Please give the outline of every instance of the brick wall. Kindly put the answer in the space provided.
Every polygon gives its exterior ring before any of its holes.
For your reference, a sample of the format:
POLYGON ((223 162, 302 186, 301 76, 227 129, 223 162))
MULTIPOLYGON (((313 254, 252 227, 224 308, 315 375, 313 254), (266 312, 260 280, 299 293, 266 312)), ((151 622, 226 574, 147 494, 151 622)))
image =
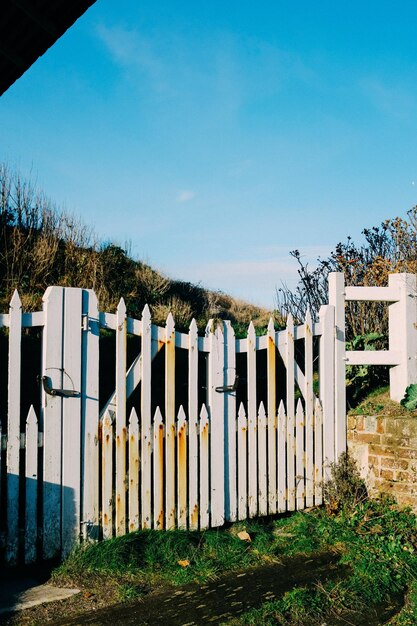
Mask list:
POLYGON ((348 416, 348 449, 357 461, 362 476, 366 481, 370 494, 385 493, 394 496, 400 505, 410 505, 417 513, 417 418, 398 417, 348 416))

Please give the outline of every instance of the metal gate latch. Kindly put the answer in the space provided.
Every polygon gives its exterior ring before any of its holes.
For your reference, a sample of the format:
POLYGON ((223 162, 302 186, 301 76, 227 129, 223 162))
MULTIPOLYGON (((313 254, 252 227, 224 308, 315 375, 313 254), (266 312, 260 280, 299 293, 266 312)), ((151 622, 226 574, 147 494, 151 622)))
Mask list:
POLYGON ((215 391, 219 393, 223 393, 232 392, 236 391, 238 385, 239 377, 240 376, 236 375, 235 378, 233 385, 215 387, 215 391))
POLYGON ((80 392, 74 390, 64 389, 60 389, 52 388, 51 381, 50 377, 46 376, 38 377, 38 381, 42 381, 43 388, 46 394, 57 397, 76 397, 80 395, 80 392))

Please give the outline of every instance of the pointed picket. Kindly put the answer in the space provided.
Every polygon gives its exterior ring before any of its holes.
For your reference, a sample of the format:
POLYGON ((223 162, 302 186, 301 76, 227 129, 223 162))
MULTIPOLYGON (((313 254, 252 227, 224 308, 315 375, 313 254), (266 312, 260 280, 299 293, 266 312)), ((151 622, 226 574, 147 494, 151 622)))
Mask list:
POLYGON ((245 520, 247 517, 247 419, 243 404, 241 403, 239 407, 237 425, 237 437, 238 465, 237 469, 238 473, 238 520, 245 520))
MULTIPOLYGON (((224 395, 225 411, 225 439, 224 443, 225 459, 225 516, 227 521, 236 521, 237 510, 236 453, 236 391, 229 391, 224 395)), ((236 342, 234 330, 229 320, 223 323, 224 337, 224 352, 225 356, 224 383, 226 387, 231 388, 236 387, 237 376, 236 371, 236 342)))
POLYGON ((248 329, 247 340, 247 369, 248 391, 248 501, 249 517, 256 517, 258 510, 258 504, 257 497, 258 493, 257 478, 257 417, 256 394, 256 337, 253 322, 251 321, 248 329))
POLYGON ((224 395, 216 390, 224 387, 224 337, 220 325, 215 328, 213 320, 209 320, 206 330, 209 345, 208 368, 208 407, 210 414, 210 521, 211 527, 220 526, 224 523, 224 504, 225 500, 224 479, 224 472, 225 410, 224 395))
POLYGON ((335 387, 335 334, 336 330, 335 325, 335 310, 334 306, 327 305, 321 307, 319 313, 320 321, 322 328, 322 334, 320 340, 320 371, 319 375, 320 385, 320 397, 322 404, 323 434, 323 455, 325 478, 330 478, 330 473, 329 469, 331 465, 335 460, 335 387))
POLYGON ((84 540, 99 539, 99 439, 98 435, 99 429, 99 337, 100 333, 98 304, 96 294, 91 290, 83 289, 82 294, 82 313, 84 322, 82 334, 82 370, 83 382, 81 386, 81 393, 82 413, 84 420, 82 431, 83 450, 82 469, 83 523, 82 528, 84 540))
POLYGON ((209 523, 209 442, 209 437, 210 439, 208 413, 205 405, 203 403, 200 413, 200 488, 200 530, 208 529, 209 523))
POLYGON ((116 511, 115 524, 116 536, 120 536, 126 534, 126 441, 127 437, 126 422, 126 347, 127 343, 126 328, 126 307, 123 298, 120 299, 117 310, 116 349, 116 483, 115 503, 116 511))
POLYGON ((295 510, 295 418, 294 407, 295 403, 294 384, 294 327, 293 318, 290 313, 287 318, 286 337, 286 397, 287 401, 286 405, 287 421, 287 483, 288 487, 287 500, 288 511, 295 510))
POLYGON ((170 312, 166 322, 165 371, 165 461, 166 515, 166 529, 169 530, 175 528, 175 510, 176 506, 175 497, 175 398, 175 325, 173 317, 170 312))
POLYGON ((19 479, 20 471, 19 467, 20 449, 20 418, 21 374, 21 344, 22 308, 19 293, 15 290, 10 304, 9 315, 9 358, 8 381, 8 415, 6 460, 7 476, 7 538, 5 558, 8 563, 15 563, 18 557, 19 541, 19 479))
MULTIPOLYGON (((42 406, 40 420, 40 430, 43 430, 44 445, 43 450, 43 509, 42 513, 43 559, 54 558, 61 555, 61 515, 57 515, 57 511, 61 511, 62 503, 61 493, 62 473, 62 407, 63 401, 61 397, 48 395, 42 390, 42 406)), ((49 287, 43 297, 44 324, 42 343, 42 374, 48 377, 52 388, 63 388, 63 343, 62 339, 64 330, 64 287, 49 287)))
POLYGON ((320 401, 316 397, 314 415, 314 501, 315 505, 321 505, 323 501, 322 486, 324 476, 323 473, 323 416, 322 407, 320 401))
POLYGON ((183 407, 180 405, 177 422, 177 528, 185 530, 187 527, 187 422, 185 413, 183 407))
POLYGON ((259 515, 266 515, 268 511, 267 490, 267 434, 266 436, 267 421, 264 404, 261 401, 258 414, 258 491, 259 511, 259 515))
POLYGON ((267 341, 267 398, 268 432, 268 510, 271 515, 277 513, 277 473, 276 426, 276 357, 275 331, 274 324, 271 317, 268 324, 267 341))
POLYGON ((300 398, 297 403, 296 414, 296 505, 299 510, 304 509, 305 487, 305 461, 304 454, 305 456, 304 435, 305 428, 304 417, 304 412, 301 400, 300 398))
POLYGON ((129 424, 129 479, 128 502, 129 524, 129 532, 139 530, 139 470, 140 466, 139 449, 139 428, 138 417, 134 407, 130 412, 129 424))
POLYGON ((154 505, 153 514, 153 523, 155 529, 163 529, 165 520, 164 513, 164 427, 162 415, 159 407, 157 407, 154 418, 153 431, 153 448, 154 454, 153 461, 153 486, 154 494, 153 501, 154 505))
POLYGON ((190 324, 189 331, 188 360, 188 379, 189 383, 188 402, 188 410, 189 428, 188 439, 189 447, 188 451, 189 463, 189 474, 188 478, 189 490, 189 526, 190 530, 198 530, 198 524, 199 509, 198 502, 198 432, 197 428, 198 420, 198 340, 197 325, 194 318, 190 324))
POLYGON ((313 440, 313 422, 314 402, 313 379, 313 343, 312 320, 311 315, 309 310, 307 310, 305 321, 305 390, 304 394, 305 402, 305 464, 306 484, 305 489, 306 503, 306 507, 310 507, 313 505, 314 497, 313 440))
POLYGON ((277 500, 277 512, 280 513, 287 510, 287 500, 288 496, 286 480, 287 480, 286 461, 287 422, 284 404, 281 399, 278 410, 277 421, 277 460, 278 476, 277 485, 278 489, 277 500))
POLYGON ((106 539, 113 537, 113 446, 113 422, 109 411, 106 411, 102 423, 102 518, 103 538, 106 539))
POLYGON ((151 456, 152 452, 151 447, 152 440, 151 413, 151 361, 152 363, 151 319, 150 308, 146 304, 142 313, 141 357, 141 426, 140 430, 141 436, 141 526, 143 529, 151 527, 151 507, 152 477, 151 456))
POLYGON ((31 406, 27 417, 25 443, 26 453, 25 464, 26 498, 25 515, 24 558, 26 564, 33 563, 37 560, 37 531, 38 489, 38 421, 33 406, 31 406))

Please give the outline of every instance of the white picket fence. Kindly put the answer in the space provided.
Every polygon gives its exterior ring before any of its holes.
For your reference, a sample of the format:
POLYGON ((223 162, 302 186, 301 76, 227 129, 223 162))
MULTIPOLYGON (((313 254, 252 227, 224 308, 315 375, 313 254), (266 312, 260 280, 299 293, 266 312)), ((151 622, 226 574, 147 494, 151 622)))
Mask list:
MULTIPOLYGON (((177 332, 171 314, 164 328, 153 325, 147 305, 140 320, 128 317, 122 299, 115 314, 99 312, 93 291, 51 286, 45 293, 43 311, 23 314, 18 293, 13 296, 8 314, 0 315, 0 327, 6 327, 8 351, 7 415, 1 415, 0 476, 0 520, 5 559, 10 562, 65 555, 81 539, 112 538, 140 528, 170 529, 174 528, 205 529, 232 521, 308 507, 322 502, 321 485, 328 467, 346 447, 344 368, 349 355, 344 346, 343 299, 349 297, 345 290, 340 274, 330 278, 330 304, 323 306, 317 323, 307 314, 304 324, 295 326, 290 316, 285 330, 276 331, 271 319, 266 335, 258 337, 251 322, 245 339, 236 339, 230 322, 210 322, 203 337, 198 335, 194 319, 188 333, 177 332), (21 336, 27 328, 42 328, 41 401, 39 416, 31 406, 25 423, 20 401, 25 385, 25 364, 22 360, 21 336), (115 335, 115 375, 114 392, 99 411, 100 328, 115 335), (187 402, 179 408, 176 399, 179 372, 177 365, 179 350, 187 351, 187 402), (155 358, 163 350, 163 394, 155 399, 156 379, 155 358), (139 337, 140 352, 127 368, 127 335, 139 337), (259 392, 259 358, 264 360, 266 375, 263 393, 259 392), (127 417, 128 400, 136 389, 138 400, 127 417), (243 357, 243 374, 237 387, 237 360, 243 357), (318 377, 319 399, 314 397, 313 382, 318 377), (201 371, 201 354, 207 360, 203 379, 201 371), (236 405, 240 393, 244 402, 236 405), (282 377, 282 362, 287 373, 282 377)), ((399 289, 381 294, 398 304, 402 297, 399 289)), ((393 365, 402 368, 397 351, 393 365)), ((355 292, 356 299, 365 299, 366 293, 355 292)))

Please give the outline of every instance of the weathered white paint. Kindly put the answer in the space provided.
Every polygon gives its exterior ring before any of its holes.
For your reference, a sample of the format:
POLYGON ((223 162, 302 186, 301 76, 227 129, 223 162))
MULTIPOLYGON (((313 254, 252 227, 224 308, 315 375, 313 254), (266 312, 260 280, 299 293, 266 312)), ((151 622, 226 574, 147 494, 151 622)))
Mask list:
POLYGON ((334 386, 335 350, 334 345, 336 332, 334 319, 335 313, 334 307, 330 305, 325 305, 320 308, 319 314, 322 325, 322 334, 320 338, 319 363, 319 374, 320 394, 323 416, 323 455, 326 468, 326 479, 330 477, 328 471, 329 465, 335 461, 335 407, 334 386))
POLYGON ((346 388, 345 383, 346 371, 345 324, 345 285, 343 273, 334 272, 329 274, 329 304, 335 308, 335 364, 334 383, 335 405, 335 456, 336 460, 339 458, 340 454, 346 451, 346 388))
POLYGON ((82 331, 82 359, 81 382, 81 421, 82 443, 81 469, 82 475, 81 485, 82 491, 82 529, 84 539, 98 539, 99 533, 99 447, 98 443, 99 431, 99 316, 97 298, 93 290, 82 290, 82 314, 83 318, 82 331))
POLYGON ((175 528, 176 520, 175 480, 175 434, 176 432, 175 425, 175 331, 174 320, 170 312, 166 322, 165 368, 165 463, 166 471, 165 475, 166 499, 166 529, 171 529, 175 528))
POLYGON ((389 345, 390 351, 397 351, 399 355, 399 364, 390 368, 390 395, 393 400, 400 401, 404 396, 407 385, 417 382, 417 282, 415 274, 390 274, 389 279, 389 287, 398 290, 400 295, 399 301, 389 305, 389 345))
POLYGON ((277 512, 280 513, 285 511, 287 507, 287 490, 286 485, 287 467, 286 452, 287 430, 287 422, 284 404, 282 400, 279 405, 277 419, 277 485, 278 489, 277 498, 277 512))
POLYGON ((15 289, 9 308, 9 349, 8 392, 7 450, 6 455, 7 479, 7 527, 6 550, 6 560, 10 563, 15 563, 18 557, 19 539, 19 526, 18 522, 19 510, 19 478, 20 470, 19 466, 20 452, 20 405, 21 383, 21 336, 22 310, 20 298, 18 293, 15 289))
MULTIPOLYGON (((61 554, 61 514, 62 450, 62 405, 63 401, 61 397, 47 395, 42 389, 42 405, 40 427, 44 434, 43 479, 43 557, 47 560, 61 554)), ((53 388, 63 389, 63 328, 64 306, 64 287, 49 287, 44 294, 43 301, 45 320, 45 327, 43 332, 42 374, 50 379, 53 388)))
POLYGON ((151 375, 152 353, 152 335, 151 316, 149 307, 146 305, 143 310, 142 315, 141 360, 140 364, 141 368, 141 487, 140 491, 141 497, 141 528, 151 528, 151 478, 152 474, 151 461, 151 445, 152 441, 151 418, 151 375))
POLYGON ((107 411, 102 421, 102 527, 104 540, 113 536, 114 503, 113 496, 113 474, 114 470, 113 463, 113 422, 111 412, 107 411))
POLYGON ((134 408, 132 408, 129 419, 128 445, 129 455, 129 471, 128 505, 129 525, 129 531, 134 531, 139 529, 139 478, 140 468, 139 441, 139 425, 137 413, 134 408))
MULTIPOLYGON (((236 521, 237 517, 237 481, 236 474, 237 470, 236 461, 236 391, 228 391, 224 394, 225 424, 224 440, 225 478, 224 482, 225 488, 225 519, 228 521, 236 521)), ((232 389, 236 381, 236 343, 234 330, 229 320, 223 323, 224 343, 224 357, 225 361, 224 370, 224 385, 232 389)))
POLYGON ((203 530, 209 527, 209 442, 210 435, 209 428, 209 417, 207 409, 205 405, 203 405, 200 412, 200 442, 199 440, 200 463, 200 530, 203 530))
POLYGON ((25 477, 26 481, 25 492, 25 523, 24 546, 24 558, 26 564, 35 563, 37 556, 37 517, 38 495, 38 421, 33 406, 31 406, 28 415, 26 423, 26 429, 25 446, 26 450, 25 467, 25 477))
POLYGON ((256 517, 258 510, 258 497, 257 468, 258 464, 257 453, 257 410, 256 387, 256 338, 254 324, 251 322, 248 329, 247 348, 247 379, 248 407, 247 413, 248 421, 248 509, 249 517, 256 517))
POLYGON ((189 326, 188 365, 188 408, 189 430, 188 440, 189 444, 189 474, 188 478, 189 490, 189 528, 197 531, 199 518, 198 481, 198 409, 198 342, 197 325, 194 318, 189 326))
POLYGON ((247 516, 247 419, 243 404, 241 403, 239 407, 237 427, 237 452, 238 456, 237 463, 238 493, 238 520, 244 520, 247 516))
POLYGON ((153 437, 153 483, 154 503, 153 526, 156 529, 163 529, 165 524, 164 505, 164 427, 162 415, 158 406, 154 415, 153 437))
POLYGON ((314 502, 314 471, 313 464, 314 460, 313 455, 313 423, 314 401, 313 378, 313 340, 312 319, 309 309, 306 314, 305 323, 305 391, 304 395, 305 405, 305 481, 306 479, 305 489, 306 507, 311 507, 314 502))
POLYGON ((268 436, 268 510, 271 515, 277 513, 277 456, 276 447, 277 443, 276 416, 277 409, 276 404, 276 354, 275 331, 273 319, 271 317, 268 324, 267 337, 267 402, 268 436))
POLYGON ((187 422, 185 413, 183 407, 180 405, 177 422, 177 485, 177 528, 185 530, 187 527, 187 422))
POLYGON ((126 307, 123 298, 119 302, 117 309, 116 348, 116 379, 115 383, 116 395, 116 472, 115 495, 115 505, 116 511, 115 526, 116 536, 124 535, 126 531, 126 442, 127 438, 126 419, 126 343, 127 339, 126 334, 126 307))
POLYGON ((257 441, 258 475, 258 514, 262 516, 266 515, 268 511, 267 486, 267 435, 266 431, 267 427, 267 419, 264 405, 262 401, 259 406, 258 417, 258 437, 257 441))

